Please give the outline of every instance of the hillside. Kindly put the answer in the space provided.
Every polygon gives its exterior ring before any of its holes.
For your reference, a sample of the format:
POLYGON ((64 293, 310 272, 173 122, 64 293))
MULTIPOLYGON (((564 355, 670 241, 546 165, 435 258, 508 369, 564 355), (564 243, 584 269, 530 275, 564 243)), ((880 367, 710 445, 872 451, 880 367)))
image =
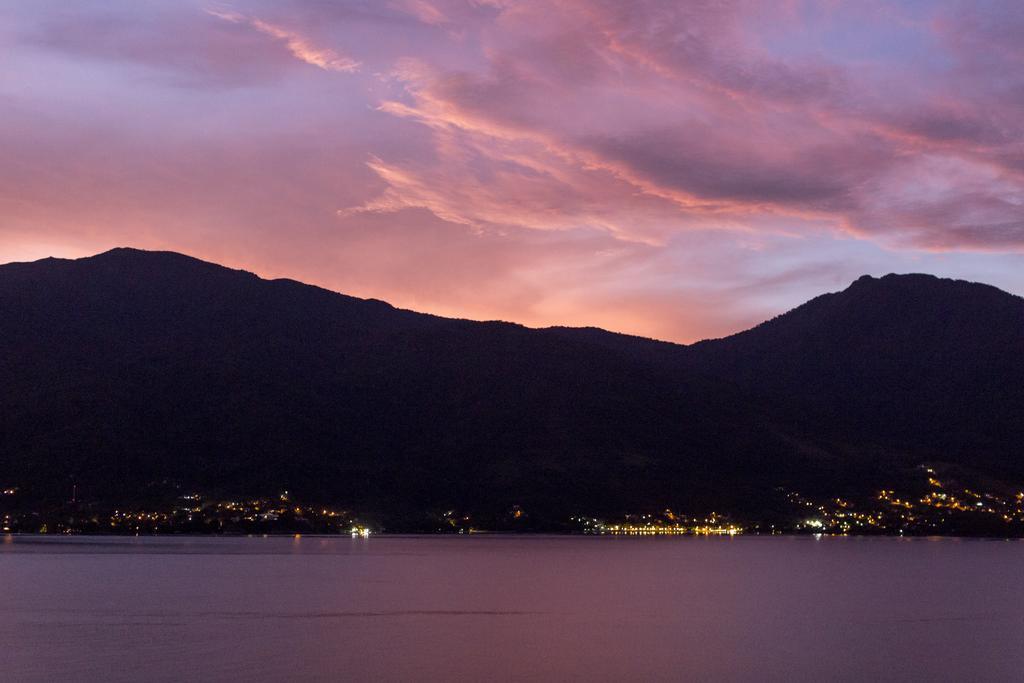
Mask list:
POLYGON ((760 510, 778 486, 825 492, 869 490, 918 462, 936 460, 989 469, 1000 476, 1024 475, 1017 447, 1022 435, 1024 301, 990 287, 921 276, 864 277, 843 292, 826 295, 745 333, 688 347, 587 329, 534 330, 507 323, 452 320, 396 309, 383 302, 352 298, 288 280, 269 281, 177 254, 118 249, 92 258, 0 265, 0 484, 17 486, 27 501, 66 499, 72 486, 91 500, 134 501, 185 489, 268 496, 287 488, 311 499, 367 510, 394 520, 452 508, 494 518, 518 504, 539 524, 581 512, 614 514, 653 508, 760 510))
POLYGON ((731 380, 755 397, 802 418, 808 429, 818 428, 851 435, 868 442, 883 442, 927 460, 946 460, 997 471, 1012 477, 1024 474, 1024 300, 987 285, 914 274, 860 278, 843 292, 826 294, 757 327, 725 339, 700 343, 691 348, 691 364, 717 376, 731 380))

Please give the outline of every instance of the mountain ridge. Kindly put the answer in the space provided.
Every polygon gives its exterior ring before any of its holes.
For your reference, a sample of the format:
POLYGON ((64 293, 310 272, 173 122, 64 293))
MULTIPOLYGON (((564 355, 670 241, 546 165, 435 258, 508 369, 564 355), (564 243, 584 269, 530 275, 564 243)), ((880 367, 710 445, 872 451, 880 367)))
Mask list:
POLYGON ((102 501, 136 497, 164 485, 267 495, 287 487, 311 498, 378 510, 383 515, 454 507, 492 516, 519 504, 539 521, 583 512, 675 508, 762 510, 777 486, 822 493, 870 490, 924 461, 945 461, 1004 477, 1024 477, 1018 445, 1024 437, 1024 375, 1019 352, 1024 346, 1024 300, 987 285, 916 275, 861 279, 734 336, 682 345, 590 328, 532 328, 502 321, 481 322, 423 314, 285 279, 268 279, 171 252, 117 249, 89 258, 0 265, 0 472, 40 502, 64 496, 70 482, 102 501))
POLYGON ((889 273, 879 276, 865 274, 858 277, 844 289, 821 294, 793 308, 779 313, 749 328, 717 337, 696 340, 688 343, 678 342, 626 332, 611 330, 592 325, 573 326, 557 325, 534 327, 513 321, 501 319, 481 319, 445 316, 413 309, 399 307, 384 300, 373 297, 358 297, 325 287, 288 277, 267 278, 249 270, 222 265, 173 250, 150 250, 133 247, 120 246, 92 255, 74 258, 46 257, 32 261, 14 261, 0 264, 0 269, 7 268, 29 267, 41 264, 72 264, 78 262, 92 262, 124 256, 139 258, 150 257, 180 259, 191 262, 250 276, 264 282, 290 282, 352 299, 383 304, 394 309, 447 320, 486 323, 496 323, 512 325, 538 331, 547 330, 558 331, 571 330, 600 332, 640 340, 675 346, 687 347, 728 338, 755 329, 808 304, 819 298, 839 294, 863 283, 874 282, 925 280, 954 283, 985 288, 1022 300, 1024 297, 986 283, 955 278, 946 278, 926 273, 889 273))

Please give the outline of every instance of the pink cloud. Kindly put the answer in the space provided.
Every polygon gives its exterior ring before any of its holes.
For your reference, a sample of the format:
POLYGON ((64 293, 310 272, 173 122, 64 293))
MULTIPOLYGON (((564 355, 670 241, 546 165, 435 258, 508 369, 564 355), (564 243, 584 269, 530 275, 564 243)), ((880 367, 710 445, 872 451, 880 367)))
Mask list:
POLYGON ((255 30, 283 43, 287 50, 298 60, 328 71, 351 72, 357 71, 361 63, 354 59, 329 48, 314 45, 309 39, 296 32, 257 18, 246 17, 237 13, 211 9, 206 9, 208 14, 231 23, 251 26, 255 30))

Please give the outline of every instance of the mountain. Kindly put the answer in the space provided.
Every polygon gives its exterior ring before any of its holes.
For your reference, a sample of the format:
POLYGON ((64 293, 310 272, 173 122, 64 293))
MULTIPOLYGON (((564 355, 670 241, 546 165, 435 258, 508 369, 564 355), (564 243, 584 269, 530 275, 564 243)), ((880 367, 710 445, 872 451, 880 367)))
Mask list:
POLYGON ((495 518, 517 504, 541 525, 570 515, 655 510, 762 510, 777 486, 824 492, 868 490, 917 462, 938 461, 985 469, 1001 477, 1024 476, 1019 450, 1024 404, 1024 300, 986 286, 916 275, 863 278, 841 293, 825 295, 756 328, 725 339, 683 346, 590 329, 531 329, 508 323, 453 320, 396 309, 383 302, 352 298, 288 280, 268 280, 173 253, 117 249, 92 258, 0 265, 0 485, 18 486, 27 499, 42 502, 65 499, 72 485, 91 500, 136 501, 168 488, 266 496, 288 488, 311 499, 370 511, 392 522, 452 508, 495 518))
POLYGON ((805 431, 815 424, 836 433, 855 435, 861 442, 880 443, 927 460, 947 460, 998 471, 1008 476, 1020 476, 1024 471, 1024 299, 986 285, 916 274, 860 278, 843 292, 822 295, 781 316, 726 339, 699 343, 690 348, 692 365, 737 383, 752 395, 805 418, 805 431))

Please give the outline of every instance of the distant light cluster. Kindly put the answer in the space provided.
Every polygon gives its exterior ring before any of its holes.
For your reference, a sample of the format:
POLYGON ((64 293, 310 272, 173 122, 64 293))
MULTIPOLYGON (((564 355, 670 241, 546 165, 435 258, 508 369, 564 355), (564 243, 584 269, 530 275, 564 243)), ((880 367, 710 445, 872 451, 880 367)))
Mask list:
POLYGON ((1003 530, 1009 535, 1018 535, 1024 522, 1024 492, 981 491, 976 487, 967 487, 952 480, 940 481, 934 468, 922 465, 920 469, 925 476, 921 487, 903 492, 890 488, 879 490, 875 496, 858 504, 838 497, 818 503, 796 492, 789 492, 786 497, 794 505, 814 513, 796 525, 798 530, 838 533, 946 533, 950 531, 984 529, 994 533, 1003 530))
POLYGON ((702 519, 692 519, 666 510, 660 515, 643 514, 638 516, 628 515, 624 521, 607 523, 596 518, 576 517, 571 519, 583 533, 598 535, 656 536, 676 536, 680 535, 701 536, 734 536, 744 532, 743 526, 726 521, 714 514, 702 519))

